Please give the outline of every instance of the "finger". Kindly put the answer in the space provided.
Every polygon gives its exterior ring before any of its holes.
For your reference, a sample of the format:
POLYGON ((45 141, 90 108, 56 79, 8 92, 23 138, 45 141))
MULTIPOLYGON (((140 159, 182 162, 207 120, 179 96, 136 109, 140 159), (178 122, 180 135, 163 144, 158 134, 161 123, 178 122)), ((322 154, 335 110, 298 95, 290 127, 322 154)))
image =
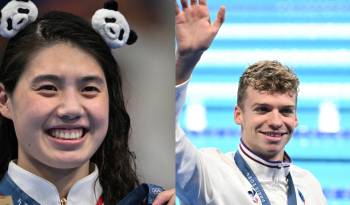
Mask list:
POLYGON ((162 192, 158 194, 155 200, 152 205, 161 205, 169 201, 171 201, 172 197, 176 196, 175 195, 175 189, 169 189, 171 190, 167 190, 162 192))
POLYGON ((223 6, 221 6, 218 12, 216 19, 214 23, 214 27, 217 29, 219 29, 224 22, 225 16, 225 7, 223 6))
POLYGON ((207 1, 205 0, 199 0, 199 5, 207 5, 207 1))
POLYGON ((188 4, 187 0, 181 0, 181 4, 183 9, 184 9, 188 8, 188 4))
POLYGON ((191 0, 191 6, 193 6, 197 4, 197 0, 191 0))
POLYGON ((175 202, 176 198, 174 194, 167 204, 168 205, 175 205, 175 202))
POLYGON ((178 5, 177 0, 174 0, 175 6, 175 13, 177 16, 180 12, 179 6, 178 5))

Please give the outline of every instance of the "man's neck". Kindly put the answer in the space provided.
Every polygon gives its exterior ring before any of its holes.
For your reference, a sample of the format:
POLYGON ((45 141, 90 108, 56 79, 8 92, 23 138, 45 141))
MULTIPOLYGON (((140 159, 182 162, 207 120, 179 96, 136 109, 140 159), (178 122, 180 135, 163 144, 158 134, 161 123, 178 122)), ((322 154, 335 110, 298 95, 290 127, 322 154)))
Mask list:
POLYGON ((242 139, 242 143, 254 154, 259 157, 267 161, 283 161, 284 159, 284 149, 277 153, 270 153, 261 151, 254 149, 255 148, 251 146, 242 139))

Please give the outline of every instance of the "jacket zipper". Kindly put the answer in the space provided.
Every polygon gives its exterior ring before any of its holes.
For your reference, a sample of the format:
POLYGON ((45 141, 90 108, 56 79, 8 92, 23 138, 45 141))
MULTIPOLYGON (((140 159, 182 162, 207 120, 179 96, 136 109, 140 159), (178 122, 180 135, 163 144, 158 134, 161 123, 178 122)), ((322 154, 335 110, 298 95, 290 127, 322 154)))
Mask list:
POLYGON ((60 205, 67 205, 67 199, 63 197, 63 198, 60 199, 60 205))

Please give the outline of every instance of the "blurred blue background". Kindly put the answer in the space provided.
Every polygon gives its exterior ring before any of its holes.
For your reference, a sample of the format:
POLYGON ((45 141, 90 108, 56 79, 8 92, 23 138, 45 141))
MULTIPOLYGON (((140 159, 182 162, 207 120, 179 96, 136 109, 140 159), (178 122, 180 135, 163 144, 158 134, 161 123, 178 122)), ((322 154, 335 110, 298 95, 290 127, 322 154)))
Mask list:
POLYGON ((226 10, 226 16, 225 23, 212 45, 202 58, 193 75, 188 90, 187 100, 180 117, 180 124, 188 134, 192 142, 198 147, 216 146, 224 152, 236 150, 240 136, 240 128, 233 122, 233 109, 236 102, 236 93, 239 77, 247 66, 259 60, 277 60, 294 69, 301 82, 298 100, 298 113, 299 125, 292 139, 286 149, 295 164, 311 171, 319 180, 330 205, 350 205, 350 179, 349 175, 350 165, 350 0, 263 0, 207 0, 213 21, 220 6, 225 4, 226 10))

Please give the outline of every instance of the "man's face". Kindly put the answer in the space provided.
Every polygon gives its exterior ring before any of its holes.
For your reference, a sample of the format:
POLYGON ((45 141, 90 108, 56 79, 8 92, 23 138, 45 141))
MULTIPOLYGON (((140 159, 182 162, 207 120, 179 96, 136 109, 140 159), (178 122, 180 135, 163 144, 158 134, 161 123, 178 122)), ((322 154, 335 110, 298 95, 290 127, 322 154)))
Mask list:
POLYGON ((270 93, 266 91, 258 91, 250 87, 249 86, 245 92, 245 98, 241 107, 235 106, 235 122, 241 126, 242 138, 243 142, 255 153, 267 160, 283 160, 284 148, 290 139, 294 129, 297 125, 296 106, 296 94, 291 92, 283 93, 285 94, 277 93, 270 93))

